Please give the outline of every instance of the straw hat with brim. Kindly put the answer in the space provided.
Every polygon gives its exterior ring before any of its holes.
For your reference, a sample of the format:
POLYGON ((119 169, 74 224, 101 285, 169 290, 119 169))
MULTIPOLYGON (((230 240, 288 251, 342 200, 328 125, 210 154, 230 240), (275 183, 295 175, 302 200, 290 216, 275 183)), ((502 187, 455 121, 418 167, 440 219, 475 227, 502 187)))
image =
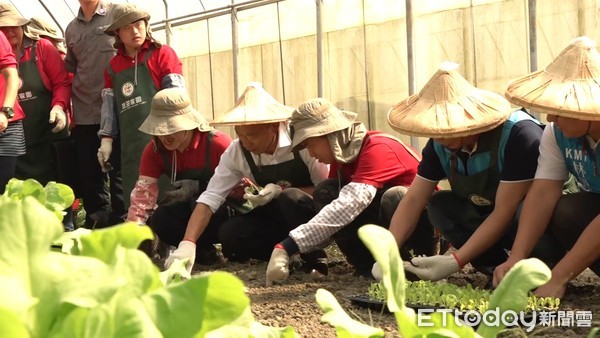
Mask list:
POLYGON ((356 113, 339 109, 328 100, 323 98, 315 98, 303 103, 292 113, 291 122, 294 132, 292 143, 292 148, 297 149, 306 139, 325 135, 349 128, 353 125, 358 115, 356 113))
POLYGON ((217 118, 210 124, 214 126, 219 125, 250 125, 272 123, 285 121, 289 119, 294 108, 286 106, 280 103, 263 89, 261 85, 257 83, 250 83, 232 108, 222 115, 217 118))
POLYGON ((411 96, 391 108, 388 112, 388 123, 394 130, 407 135, 435 138, 455 138, 479 134, 493 129, 504 122, 512 111, 510 103, 501 95, 474 87, 455 70, 459 65, 445 61, 419 93, 411 96))
POLYGON ((596 42, 586 37, 580 37, 573 40, 569 46, 562 51, 558 57, 543 70, 534 72, 510 82, 505 94, 508 99, 515 104, 530 108, 538 112, 583 120, 600 120, 600 54, 596 48, 596 42))
POLYGON ((65 41, 63 37, 59 35, 57 30, 54 26, 42 19, 36 17, 32 17, 27 27, 28 31, 38 36, 44 36, 52 39, 59 42, 65 41))
POLYGON ((0 5, 0 27, 11 27, 22 26, 30 22, 29 20, 23 17, 16 9, 11 3, 2 2, 0 5))
POLYGON ((114 11, 112 24, 104 30, 105 34, 112 36, 114 36, 116 30, 122 27, 143 19, 149 21, 150 17, 149 13, 142 9, 130 3, 124 4, 119 4, 114 11))
POLYGON ((192 107, 189 97, 183 88, 170 88, 159 91, 152 100, 150 114, 138 129, 147 134, 155 136, 164 136, 173 134, 180 131, 198 129, 202 131, 208 131, 212 129, 202 115, 192 107))

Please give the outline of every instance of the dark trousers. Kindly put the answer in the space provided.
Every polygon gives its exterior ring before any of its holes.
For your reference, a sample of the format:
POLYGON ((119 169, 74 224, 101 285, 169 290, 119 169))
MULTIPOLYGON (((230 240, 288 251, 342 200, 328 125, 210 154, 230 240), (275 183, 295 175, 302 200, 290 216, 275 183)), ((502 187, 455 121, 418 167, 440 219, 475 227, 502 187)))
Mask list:
MULTIPOLYGON (((588 225, 600 214, 600 194, 596 194, 587 192, 579 192, 577 193, 563 195, 558 202, 554 210, 549 226, 551 232, 561 245, 554 249, 561 252, 565 250, 570 250, 574 245, 588 225)), ((600 277, 600 258, 589 267, 600 277)))
MULTIPOLYGON (((191 201, 175 202, 159 206, 148 220, 148 224, 153 230, 161 241, 173 246, 177 247, 184 237, 188 222, 196 205, 195 200, 191 201)), ((197 253, 203 252, 214 251, 213 244, 218 243, 217 235, 220 225, 229 218, 228 209, 226 206, 222 206, 211 218, 206 228, 196 243, 197 253)))
POLYGON ((14 177, 17 158, 16 156, 0 156, 0 194, 4 193, 6 186, 9 180, 14 177))
POLYGON ((219 233, 219 239, 221 243, 224 256, 233 261, 243 261, 252 258, 268 261, 275 245, 287 237, 290 231, 311 219, 315 214, 312 198, 309 194, 295 188, 287 188, 278 197, 267 204, 256 208, 246 214, 234 218, 222 224, 219 233))
MULTIPOLYGON (((409 188, 401 186, 397 186, 378 193, 370 205, 350 223, 332 236, 340 250, 345 256, 348 262, 359 271, 370 271, 375 261, 370 252, 358 236, 358 229, 365 224, 375 224, 388 229, 393 215, 398 205, 409 188)), ((416 228, 401 250, 404 259, 408 259, 408 251, 413 250, 415 254, 421 254, 432 255, 435 251, 436 240, 432 229, 424 211, 416 228)), ((338 197, 340 188, 338 179, 327 179, 319 184, 315 190, 314 195, 318 210, 338 197)))
POLYGON ((120 154, 120 144, 117 138, 113 143, 113 150, 110 158, 110 162, 114 169, 107 173, 103 173, 97 159, 97 153, 100 146, 100 140, 97 135, 99 129, 99 125, 78 125, 73 129, 72 133, 79 163, 81 174, 81 194, 86 212, 86 226, 100 228, 120 223, 125 220, 127 213, 124 203, 121 177, 120 154))
MULTIPOLYGON (((448 190, 434 192, 428 203, 428 215, 432 225, 440 231, 445 239, 451 243, 455 248, 461 248, 489 215, 480 213, 476 206, 448 190)), ((520 205, 506 233, 490 248, 471 262, 476 269, 486 274, 491 274, 496 266, 504 262, 508 257, 507 251, 511 250, 516 235, 521 207, 520 205)), ((540 259, 550 266, 554 266, 564 254, 555 238, 547 231, 534 247, 531 256, 540 259)))

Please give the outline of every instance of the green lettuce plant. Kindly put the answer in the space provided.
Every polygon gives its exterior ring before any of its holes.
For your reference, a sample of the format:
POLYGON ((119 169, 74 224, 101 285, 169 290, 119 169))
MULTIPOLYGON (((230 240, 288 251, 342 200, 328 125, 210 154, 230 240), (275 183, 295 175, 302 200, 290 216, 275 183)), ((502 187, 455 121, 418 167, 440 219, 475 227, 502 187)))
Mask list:
POLYGON ((145 254, 136 249, 143 240, 153 238, 150 229, 131 223, 81 234, 70 242, 69 254, 51 251, 49 247, 61 237, 63 230, 59 214, 55 212, 72 203, 68 193, 61 192, 60 185, 57 193, 48 193, 48 186, 41 189, 32 182, 11 181, 6 193, 0 197, 0 303, 0 337, 22 338, 31 337, 101 337, 105 338, 154 337, 209 337, 213 336, 276 337, 295 337, 293 328, 274 328, 263 326, 255 321, 250 309, 250 301, 244 290, 244 284, 236 277, 226 272, 215 272, 197 275, 186 281, 181 278, 184 262, 178 262, 162 276, 145 254))
MULTIPOLYGON (((494 337, 504 328, 501 324, 497 326, 486 326, 485 322, 480 325, 476 333, 469 325, 457 325, 451 314, 448 314, 449 320, 443 322, 443 314, 439 312, 433 312, 429 320, 432 325, 426 327, 417 325, 417 317, 414 311, 406 306, 406 282, 402 263, 396 242, 389 231, 377 225, 365 225, 359 229, 359 236, 369 249, 380 266, 383 274, 382 283, 385 290, 386 303, 389 309, 395 316, 400 334, 405 337, 494 337)), ((524 310, 528 302, 528 292, 534 288, 547 282, 550 278, 551 273, 549 268, 540 260, 533 258, 520 261, 509 271, 491 297, 489 303, 490 308, 498 308, 500 313, 508 310, 519 311, 524 310)), ((317 302, 325 313, 322 320, 335 327, 340 337, 384 337, 383 331, 370 330, 363 324, 352 319, 341 307, 333 295, 324 289, 319 289, 316 294, 317 302)))

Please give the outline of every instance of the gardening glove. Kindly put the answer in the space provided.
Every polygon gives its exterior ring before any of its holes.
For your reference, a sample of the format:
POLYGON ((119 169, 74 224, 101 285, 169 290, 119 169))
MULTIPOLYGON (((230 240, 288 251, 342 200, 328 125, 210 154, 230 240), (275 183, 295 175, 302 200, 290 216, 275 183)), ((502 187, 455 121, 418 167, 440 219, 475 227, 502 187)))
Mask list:
POLYGON ((380 266, 378 262, 375 262, 373 265, 371 272, 373 278, 377 281, 381 281, 383 277, 383 273, 380 266))
POLYGON ((174 188, 173 190, 165 192, 165 193, 160 202, 161 205, 168 204, 174 202, 179 202, 195 200, 200 193, 200 188, 199 181, 187 179, 176 181, 172 184, 174 188))
POLYGON ((425 257, 413 257, 410 262, 404 262, 404 268, 405 270, 415 274, 420 278, 426 280, 437 281, 446 277, 460 270, 460 266, 454 255, 435 255, 437 256, 425 257))
POLYGON ((186 266, 187 271, 191 274, 192 269, 195 261, 196 251, 196 244, 189 240, 184 240, 179 243, 178 248, 169 255, 165 262, 165 269, 168 269, 174 261, 176 259, 185 260, 183 259, 188 259, 186 266))
POLYGON ((273 285, 273 282, 281 282, 288 278, 289 274, 289 267, 288 269, 290 259, 286 251, 276 247, 273 251, 267 267, 266 274, 266 286, 268 287, 273 285))
POLYGON ((52 124, 56 124, 54 128, 52 130, 53 133, 56 133, 62 130, 66 126, 67 118, 65 113, 62 107, 57 105, 55 105, 51 110, 49 116, 49 123, 52 124))
POLYGON ((272 200, 278 197, 282 191, 282 187, 276 184, 269 183, 256 195, 246 192, 243 197, 250 202, 253 206, 262 206, 268 203, 272 200))
POLYGON ((109 137, 103 137, 101 140, 101 145, 99 149, 97 154, 98 160, 103 172, 109 172, 112 168, 109 162, 108 162, 112 151, 112 147, 113 139, 109 137))

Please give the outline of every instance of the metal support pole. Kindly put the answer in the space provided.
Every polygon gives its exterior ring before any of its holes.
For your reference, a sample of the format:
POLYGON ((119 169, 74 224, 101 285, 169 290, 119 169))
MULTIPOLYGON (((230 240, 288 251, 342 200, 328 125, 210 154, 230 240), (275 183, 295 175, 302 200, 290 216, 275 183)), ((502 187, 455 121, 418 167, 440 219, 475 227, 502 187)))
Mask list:
MULTIPOLYGON (((412 0, 405 0, 406 12, 406 21, 407 43, 407 60, 408 82, 409 95, 414 95, 416 88, 414 75, 415 71, 414 64, 413 34, 413 21, 412 4, 412 0)), ((411 142, 411 146, 416 149, 420 149, 418 137, 414 136, 410 137, 411 142)))
POLYGON ((237 99, 239 94, 238 87, 238 47, 238 36, 237 13, 237 8, 233 6, 231 10, 232 40, 232 51, 233 73, 234 97, 234 103, 237 99))
POLYGON ((538 66, 537 63, 537 41, 536 12, 536 0, 528 0, 528 20, 529 42, 530 71, 531 72, 537 71, 538 66))
POLYGON ((169 12, 167 0, 163 0, 164 5, 165 9, 165 28, 166 44, 169 45, 170 45, 171 35, 171 29, 169 17, 169 12))
POLYGON ((324 89, 323 82, 324 70, 323 61, 324 57, 323 48, 323 30, 322 7, 322 0, 316 0, 316 29, 317 61, 317 79, 318 93, 318 97, 324 97, 324 89))

